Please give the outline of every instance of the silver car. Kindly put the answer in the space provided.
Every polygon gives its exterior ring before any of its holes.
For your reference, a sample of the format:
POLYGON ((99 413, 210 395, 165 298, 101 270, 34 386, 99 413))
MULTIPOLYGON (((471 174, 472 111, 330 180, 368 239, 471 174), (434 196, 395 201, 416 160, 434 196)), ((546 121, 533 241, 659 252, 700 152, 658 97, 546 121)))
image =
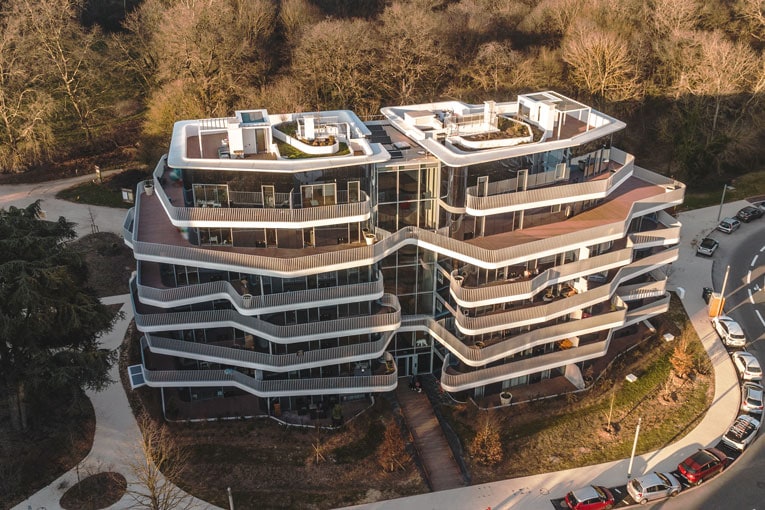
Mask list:
POLYGON ((725 218, 717 225, 717 230, 727 234, 730 234, 739 228, 741 224, 739 220, 734 218, 725 218))
POLYGON ((745 382, 742 386, 742 397, 741 410, 748 413, 755 414, 763 414, 763 387, 757 383, 751 382, 745 382))
POLYGON ((641 504, 645 504, 650 501, 676 496, 681 490, 681 485, 678 479, 670 473, 666 472, 655 472, 630 480, 627 486, 627 490, 632 499, 636 502, 641 504))
POLYGON ((732 360, 742 380, 747 381, 762 381, 762 369, 756 357, 750 353, 745 351, 738 351, 731 354, 732 360))

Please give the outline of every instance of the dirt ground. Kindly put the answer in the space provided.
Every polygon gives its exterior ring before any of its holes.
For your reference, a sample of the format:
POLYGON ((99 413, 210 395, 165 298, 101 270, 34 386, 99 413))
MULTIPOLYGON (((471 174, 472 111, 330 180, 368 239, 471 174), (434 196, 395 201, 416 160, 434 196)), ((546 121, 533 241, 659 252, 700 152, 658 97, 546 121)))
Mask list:
POLYGON ((132 252, 116 234, 105 232, 101 232, 81 237, 72 242, 72 247, 83 256, 88 267, 88 285, 94 289, 99 297, 104 297, 128 293, 128 285, 130 277, 136 265, 132 252))

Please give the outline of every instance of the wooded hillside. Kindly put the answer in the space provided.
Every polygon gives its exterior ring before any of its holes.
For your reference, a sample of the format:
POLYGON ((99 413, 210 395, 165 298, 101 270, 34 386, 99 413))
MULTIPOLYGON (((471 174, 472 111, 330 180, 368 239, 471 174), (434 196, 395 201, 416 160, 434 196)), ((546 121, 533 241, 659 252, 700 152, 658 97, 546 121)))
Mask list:
POLYGON ((100 161, 142 159, 151 165, 167 146, 173 122, 179 119, 230 115, 235 109, 266 108, 277 113, 349 107, 363 117, 378 115, 381 106, 452 98, 471 102, 511 100, 519 93, 553 88, 626 121, 629 127, 616 143, 637 155, 640 164, 696 185, 717 182, 760 167, 765 153, 761 123, 765 77, 763 0, 413 0, 409 1, 349 0, 0 0, 0 170, 17 173, 33 167, 89 155, 100 161))

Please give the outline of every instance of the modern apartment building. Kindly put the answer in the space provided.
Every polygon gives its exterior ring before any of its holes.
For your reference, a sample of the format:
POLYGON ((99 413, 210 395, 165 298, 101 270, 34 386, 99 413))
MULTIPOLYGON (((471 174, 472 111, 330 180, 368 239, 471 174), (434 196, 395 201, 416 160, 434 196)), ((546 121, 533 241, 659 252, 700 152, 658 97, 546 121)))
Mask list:
POLYGON ((453 101, 383 108, 383 120, 363 122, 351 111, 275 114, 262 110, 237 111, 233 117, 176 122, 169 150, 139 193, 123 225, 125 241, 134 251, 138 269, 131 283, 137 328, 142 332, 143 363, 130 368, 134 383, 175 390, 193 400, 254 394, 262 411, 351 398, 392 390, 412 374, 435 373, 446 392, 479 397, 560 375, 583 387, 582 364, 604 355, 616 331, 666 311, 669 303, 664 267, 676 259, 680 225, 666 210, 683 202, 684 185, 635 165, 634 157, 612 146, 612 136, 626 124, 569 98, 550 91, 518 96, 516 101, 473 105, 453 101))

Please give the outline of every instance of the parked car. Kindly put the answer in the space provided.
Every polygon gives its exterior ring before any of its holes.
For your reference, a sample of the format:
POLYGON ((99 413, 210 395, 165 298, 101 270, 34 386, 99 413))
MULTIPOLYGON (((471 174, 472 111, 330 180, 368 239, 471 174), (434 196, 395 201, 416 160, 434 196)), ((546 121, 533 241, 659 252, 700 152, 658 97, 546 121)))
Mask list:
POLYGON ((634 501, 641 504, 645 504, 649 501, 676 496, 681 490, 680 482, 671 473, 665 472, 661 473, 657 472, 653 472, 644 476, 633 479, 627 484, 627 491, 634 501))
POLYGON ((748 413, 759 414, 763 414, 763 387, 759 384, 752 382, 745 382, 742 386, 742 397, 741 410, 748 413))
POLYGON ((740 415, 734 422, 722 438, 723 443, 737 450, 743 451, 754 439, 760 426, 760 421, 749 415, 740 415))
POLYGON ((745 351, 733 352, 731 356, 734 364, 742 380, 747 381, 762 381, 762 369, 756 357, 745 351))
POLYGON ((764 213, 764 211, 758 207, 751 206, 747 206, 739 210, 735 217, 743 222, 748 223, 754 219, 758 219, 762 217, 764 213))
POLYGON ((715 448, 708 448, 704 449, 700 449, 678 465, 678 471, 690 484, 695 485, 702 483, 704 479, 706 479, 722 471, 728 464, 728 457, 721 451, 715 448))
POLYGON ((614 497, 608 488, 594 485, 591 485, 569 492, 565 497, 564 501, 569 509, 574 510, 607 510, 612 508, 615 502, 614 497))
POLYGON ((734 320, 727 316, 723 316, 712 317, 711 321, 714 328, 726 346, 731 347, 744 347, 746 343, 746 338, 740 325, 734 320))
POLYGON ((734 218, 725 218, 717 225, 717 230, 718 230, 727 234, 730 234, 738 229, 741 225, 740 221, 734 218))
POLYGON ((697 254, 699 255, 712 256, 718 247, 720 243, 714 239, 707 237, 700 242, 697 247, 697 254))

